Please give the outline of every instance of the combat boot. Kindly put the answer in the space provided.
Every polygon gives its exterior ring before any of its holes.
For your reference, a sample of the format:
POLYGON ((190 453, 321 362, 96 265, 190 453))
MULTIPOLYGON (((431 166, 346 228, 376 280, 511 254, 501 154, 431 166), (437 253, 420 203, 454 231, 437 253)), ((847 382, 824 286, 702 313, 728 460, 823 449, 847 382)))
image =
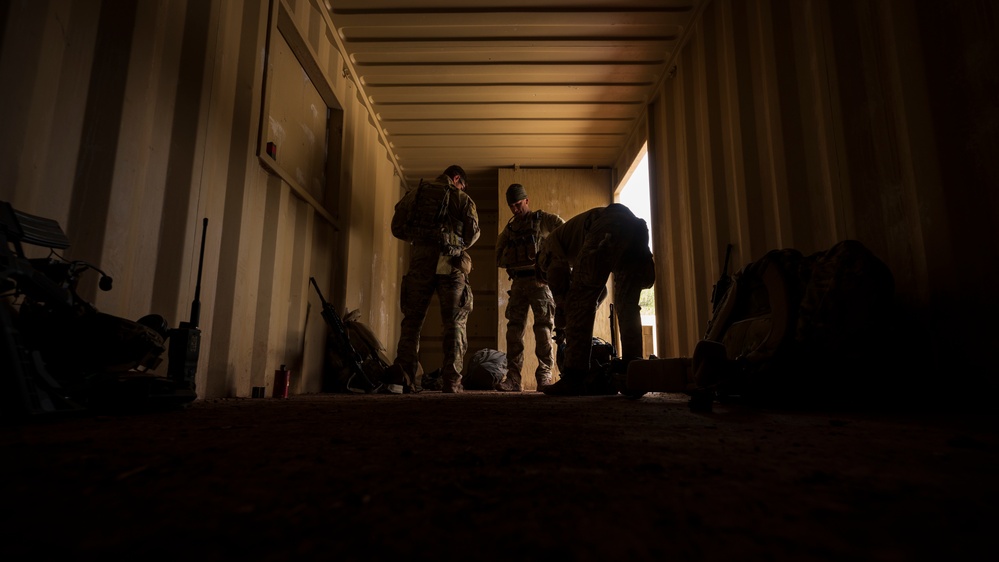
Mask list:
POLYGON ((554 396, 580 396, 584 394, 585 386, 585 373, 578 373, 570 371, 562 373, 561 378, 553 384, 544 387, 540 390, 547 395, 554 396))
POLYGON ((397 394, 401 394, 404 392, 407 378, 404 370, 400 364, 393 364, 386 369, 382 378, 384 385, 382 389, 382 393, 397 394))
POLYGON ((541 392, 546 387, 552 385, 552 377, 550 373, 546 373, 541 375, 536 375, 537 387, 537 391, 541 392))
POLYGON ((441 389, 442 393, 462 393, 464 389, 461 383, 462 376, 460 374, 456 375, 445 375, 442 379, 442 385, 441 389))
POLYGON ((519 376, 513 374, 508 372, 504 380, 494 386, 495 390, 503 392, 522 392, 522 387, 519 376))

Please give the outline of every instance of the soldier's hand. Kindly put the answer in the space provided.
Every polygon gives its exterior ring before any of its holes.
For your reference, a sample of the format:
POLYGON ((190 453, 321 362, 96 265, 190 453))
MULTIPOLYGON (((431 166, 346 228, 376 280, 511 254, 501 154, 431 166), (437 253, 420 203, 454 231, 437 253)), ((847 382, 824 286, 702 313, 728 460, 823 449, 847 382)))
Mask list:
POLYGON ((554 332, 553 340, 559 345, 564 345, 566 340, 565 332, 563 328, 556 328, 554 332))

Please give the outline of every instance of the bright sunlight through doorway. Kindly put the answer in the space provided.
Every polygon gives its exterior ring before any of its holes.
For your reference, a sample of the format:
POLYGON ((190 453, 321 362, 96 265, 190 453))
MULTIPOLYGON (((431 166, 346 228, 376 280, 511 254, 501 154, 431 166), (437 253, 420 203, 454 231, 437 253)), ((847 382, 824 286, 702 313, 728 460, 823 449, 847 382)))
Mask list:
MULTIPOLYGON (((645 220, 650 230, 650 250, 651 248, 651 232, 654 227, 651 218, 649 190, 649 176, 647 160, 647 148, 643 148, 639 160, 631 174, 617 194, 617 201, 631 209, 636 216, 645 220)), ((655 310, 654 287, 643 290, 640 301, 642 312, 643 336, 646 340, 645 347, 646 355, 651 354, 657 355, 656 344, 655 310)))

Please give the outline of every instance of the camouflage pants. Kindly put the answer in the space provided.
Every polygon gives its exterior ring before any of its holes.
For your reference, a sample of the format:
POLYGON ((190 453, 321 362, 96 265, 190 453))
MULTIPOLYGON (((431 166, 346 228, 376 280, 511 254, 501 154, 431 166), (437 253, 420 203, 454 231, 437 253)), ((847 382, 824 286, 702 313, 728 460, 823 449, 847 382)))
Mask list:
POLYGON ((640 300, 641 291, 653 285, 655 279, 654 266, 647 244, 647 230, 644 238, 635 232, 634 224, 607 215, 603 220, 596 221, 585 237, 574 267, 566 294, 560 298, 556 295, 556 302, 564 308, 566 326, 565 371, 588 371, 590 367, 590 355, 596 310, 602 301, 610 274, 614 274, 613 297, 620 330, 622 359, 641 358, 643 354, 640 300))
POLYGON ((524 337, 529 309, 534 313, 533 329, 535 340, 535 353, 538 359, 538 365, 535 371, 535 377, 539 383, 550 380, 554 357, 552 343, 552 332, 554 324, 554 302, 549 286, 533 277, 515 278, 512 283, 505 315, 507 322, 506 344, 507 362, 507 379, 516 384, 521 383, 524 360, 524 337))
POLYGON ((401 293, 401 306, 404 317, 402 323, 395 364, 400 365, 413 381, 416 377, 419 361, 420 334, 427 315, 432 296, 436 293, 440 304, 443 327, 443 349, 444 363, 440 374, 447 378, 458 378, 462 372, 464 355, 467 349, 467 318, 473 307, 472 293, 465 273, 455 272, 449 275, 438 275, 432 270, 424 271, 412 270, 403 277, 401 293))

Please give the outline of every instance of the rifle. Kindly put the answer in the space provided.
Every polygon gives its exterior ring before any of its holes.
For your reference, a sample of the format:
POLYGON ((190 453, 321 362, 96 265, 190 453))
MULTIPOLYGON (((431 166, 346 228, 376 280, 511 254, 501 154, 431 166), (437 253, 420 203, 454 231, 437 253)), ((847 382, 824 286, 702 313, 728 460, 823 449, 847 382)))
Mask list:
POLYGON ((619 355, 617 351, 618 349, 618 340, 617 325, 615 317, 615 307, 613 303, 609 303, 609 308, 610 340, 613 355, 619 355))
POLYGON ((722 298, 728 290, 732 282, 732 278, 728 274, 731 251, 733 246, 730 242, 727 246, 725 259, 722 268, 719 280, 713 287, 711 299, 712 306, 712 313, 716 310, 722 298))
POLYGON ((372 382, 362 368, 363 359, 351 343, 344 324, 334 308, 324 297, 317 284, 314 277, 310 277, 310 282, 317 292, 322 305, 321 315, 333 332, 334 340, 340 356, 350 369, 352 373, 347 382, 347 390, 356 393, 374 393, 379 391, 382 385, 372 382))

